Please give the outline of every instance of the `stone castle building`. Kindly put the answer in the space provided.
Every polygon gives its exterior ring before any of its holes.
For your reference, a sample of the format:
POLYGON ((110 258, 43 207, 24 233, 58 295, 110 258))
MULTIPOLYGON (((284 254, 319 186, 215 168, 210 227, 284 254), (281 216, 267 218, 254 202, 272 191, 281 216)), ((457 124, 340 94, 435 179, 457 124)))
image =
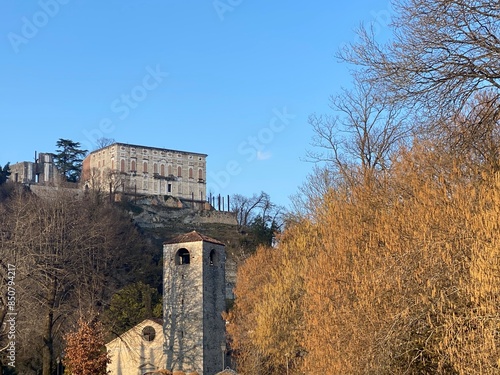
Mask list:
POLYGON ((206 201, 206 154, 143 146, 121 143, 115 143, 92 152, 84 159, 81 182, 86 188, 97 189, 114 193, 119 192, 148 195, 170 195, 175 197, 197 201, 206 201))
POLYGON ((197 372, 201 375, 213 375, 223 369, 226 356, 225 322, 221 315, 226 309, 225 276, 225 264, 226 258, 224 244, 213 238, 192 231, 164 243, 164 283, 163 304, 166 365, 167 369, 188 372, 197 372))
POLYGON ((37 157, 35 152, 35 162, 29 161, 20 162, 10 165, 10 170, 11 174, 8 179, 17 183, 30 184, 41 184, 50 185, 58 183, 61 179, 54 162, 53 154, 47 153, 39 153, 37 157))

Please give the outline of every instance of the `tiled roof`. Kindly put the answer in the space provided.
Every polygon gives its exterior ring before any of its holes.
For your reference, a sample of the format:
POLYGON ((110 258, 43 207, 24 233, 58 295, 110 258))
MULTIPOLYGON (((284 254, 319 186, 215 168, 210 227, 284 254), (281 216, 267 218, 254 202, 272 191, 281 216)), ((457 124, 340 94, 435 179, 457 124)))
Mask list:
POLYGON ((182 234, 164 242, 164 244, 186 243, 191 242, 196 242, 203 241, 224 246, 225 246, 225 244, 211 237, 202 234, 195 231, 193 231, 188 233, 182 234))
POLYGON ((115 142, 115 143, 109 145, 90 152, 89 155, 98 152, 116 145, 117 146, 136 147, 134 148, 152 149, 162 151, 179 153, 186 154, 193 154, 207 157, 209 155, 201 153, 195 152, 183 151, 179 150, 162 148, 149 146, 140 145, 123 143, 119 142, 115 142))
POLYGON ((217 373, 216 375, 237 375, 237 374, 234 370, 227 368, 221 372, 217 373))

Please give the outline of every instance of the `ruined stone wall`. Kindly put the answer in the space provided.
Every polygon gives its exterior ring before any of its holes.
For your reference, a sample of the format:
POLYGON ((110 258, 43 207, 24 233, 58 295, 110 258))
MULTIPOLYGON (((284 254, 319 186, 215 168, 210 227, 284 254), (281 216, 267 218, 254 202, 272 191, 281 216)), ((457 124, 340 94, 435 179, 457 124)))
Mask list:
POLYGON ((54 164, 53 155, 48 153, 40 153, 37 158, 36 162, 27 161, 16 163, 10 166, 11 175, 10 175, 9 180, 17 183, 30 184, 34 184, 36 183, 50 185, 58 185, 62 181, 54 164))
POLYGON ((78 188, 78 184, 72 183, 66 183, 66 186, 46 186, 38 184, 30 185, 30 190, 36 195, 44 199, 56 199, 62 195, 67 195, 73 198, 78 199, 83 198, 85 192, 78 188), (68 187, 69 184, 72 187, 68 187))

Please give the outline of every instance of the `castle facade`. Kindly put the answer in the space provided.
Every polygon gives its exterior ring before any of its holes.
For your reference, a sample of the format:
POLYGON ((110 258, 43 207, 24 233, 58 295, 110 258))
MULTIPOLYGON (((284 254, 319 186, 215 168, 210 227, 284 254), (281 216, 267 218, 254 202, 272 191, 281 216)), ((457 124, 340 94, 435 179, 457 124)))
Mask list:
POLYGON ((113 143, 113 144, 92 152, 84 159, 81 182, 86 188, 97 189, 113 193, 118 192, 147 195, 170 195, 175 197, 197 201, 206 201, 206 154, 121 143, 113 143))

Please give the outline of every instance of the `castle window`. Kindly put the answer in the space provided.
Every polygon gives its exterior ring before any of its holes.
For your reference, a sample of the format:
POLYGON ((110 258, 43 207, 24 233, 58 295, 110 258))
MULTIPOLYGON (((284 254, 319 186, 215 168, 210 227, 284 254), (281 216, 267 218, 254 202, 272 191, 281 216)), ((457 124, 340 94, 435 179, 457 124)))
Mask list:
POLYGON ((131 172, 136 172, 136 164, 135 160, 132 160, 131 163, 131 172))
POLYGON ((156 175, 158 172, 158 167, 156 163, 154 163, 153 166, 153 171, 156 175))
POLYGON ((121 172, 125 172, 125 160, 122 159, 120 162, 120 170, 121 172))
POLYGON ((216 253, 215 249, 212 249, 209 256, 209 262, 210 266, 218 266, 219 264, 219 260, 217 252, 216 253))
POLYGON ((168 175, 172 175, 173 174, 172 171, 172 166, 170 165, 168 165, 168 175))
POLYGON ((182 177, 182 170, 181 166, 178 166, 177 171, 177 175, 178 177, 182 177))
POLYGON ((184 248, 182 248, 178 250, 176 254, 175 261, 176 265, 185 265, 190 264, 190 254, 188 250, 184 248))
POLYGON ((146 173, 148 172, 148 164, 147 162, 143 162, 143 172, 146 173))
POLYGON ((201 180, 203 179, 203 170, 200 168, 198 171, 198 179, 201 180))
POLYGON ((167 185, 167 192, 170 193, 172 192, 172 185, 173 184, 169 183, 167 185))
POLYGON ((147 326, 143 328, 142 332, 142 336, 144 340, 150 342, 154 340, 156 335, 156 333, 155 329, 151 326, 147 326))
POLYGON ((160 174, 161 176, 165 176, 165 165, 163 164, 161 164, 160 169, 160 174))
POLYGON ((194 178, 193 175, 193 169, 191 168, 189 168, 189 177, 190 179, 194 178))

